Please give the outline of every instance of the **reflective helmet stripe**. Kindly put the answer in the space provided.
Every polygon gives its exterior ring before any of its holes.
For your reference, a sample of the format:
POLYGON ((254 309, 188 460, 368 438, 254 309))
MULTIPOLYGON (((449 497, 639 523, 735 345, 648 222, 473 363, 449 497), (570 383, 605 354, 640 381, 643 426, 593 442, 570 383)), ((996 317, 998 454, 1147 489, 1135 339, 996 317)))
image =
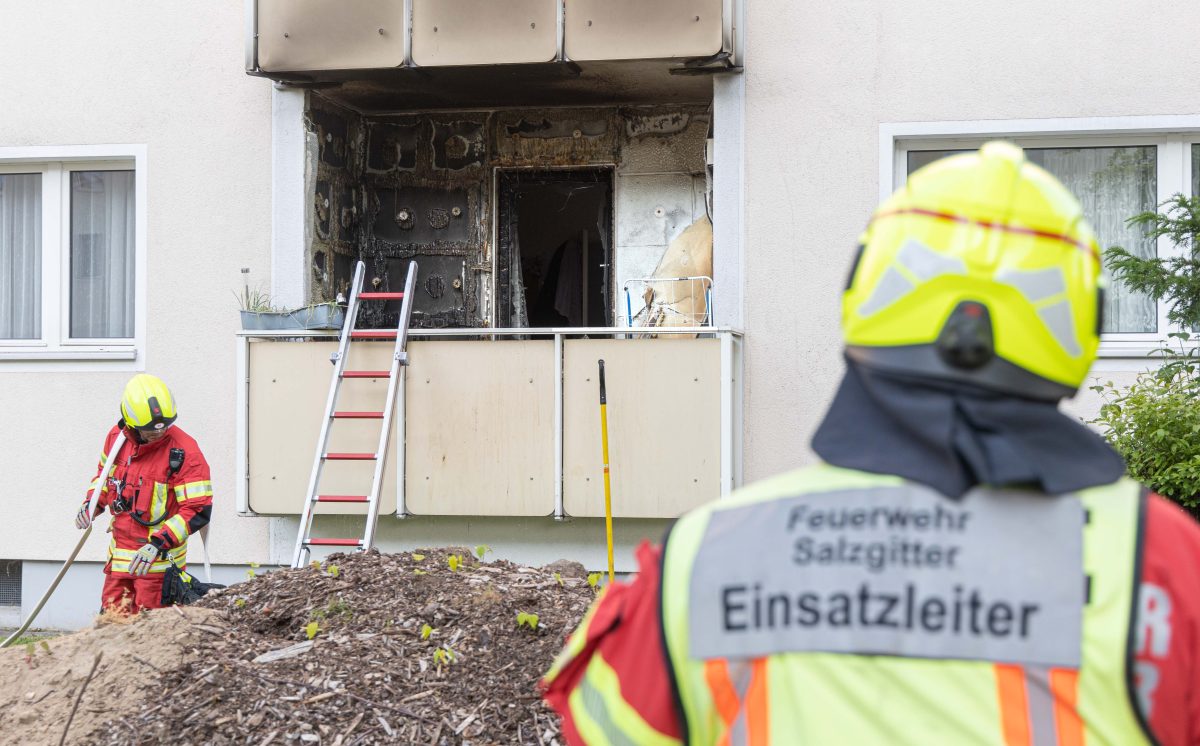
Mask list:
POLYGON ((1093 257, 1098 263, 1100 259, 1097 249, 1087 243, 1065 234, 982 219, 922 208, 903 208, 883 211, 874 216, 872 223, 884 218, 902 215, 917 215, 966 224, 977 225, 988 229, 1061 241, 1076 247, 1093 257))

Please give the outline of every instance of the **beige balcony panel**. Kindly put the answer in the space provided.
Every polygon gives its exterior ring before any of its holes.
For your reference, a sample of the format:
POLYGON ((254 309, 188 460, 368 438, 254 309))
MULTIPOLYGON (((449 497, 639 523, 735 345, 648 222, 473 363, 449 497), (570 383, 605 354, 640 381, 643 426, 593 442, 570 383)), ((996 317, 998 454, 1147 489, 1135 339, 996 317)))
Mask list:
POLYGON ((404 65, 404 0, 259 0, 258 33, 258 62, 262 71, 273 72, 387 68, 404 65))
POLYGON ((565 54, 569 60, 584 61, 707 57, 722 50, 722 0, 565 0, 565 54))
POLYGON ((413 62, 421 66, 457 66, 495 64, 540 63, 555 60, 557 53, 557 13, 555 0, 413 0, 413 35, 412 52, 413 62))
POLYGON ((554 510, 554 346, 552 341, 434 341, 411 343, 407 387, 407 508, 419 515, 546 516, 554 510))
POLYGON ((718 339, 603 340, 567 340, 564 344, 564 508, 569 515, 579 517, 604 516, 603 467, 600 434, 597 360, 605 359, 613 516, 636 518, 675 517, 695 506, 720 497, 720 348, 718 339))
MULTIPOLYGON (((411 342, 406 389, 406 422, 394 419, 394 433, 406 433, 406 508, 417 515, 549 516, 555 508, 554 344, 551 340, 463 341, 434 339, 411 342)), ((614 515, 620 517, 671 518, 720 495, 720 344, 718 339, 666 339, 650 340, 565 340, 563 368, 563 488, 566 513, 582 518, 604 515, 596 360, 606 359, 614 515)), ((302 509, 332 369, 328 356, 337 349, 333 342, 261 342, 249 343, 248 455, 250 509, 264 515, 297 515, 302 509)), ((374 452, 380 419, 340 419, 333 422, 328 450, 335 452, 374 452)), ((329 462, 319 487, 319 494, 365 494, 371 479, 372 462, 329 462)), ((386 379, 345 379, 337 409, 345 411, 378 411, 384 405, 386 379)), ((355 343, 351 348, 346 370, 387 370, 392 350, 391 343, 355 343)), ((382 488, 380 514, 396 511, 397 435, 392 435, 382 488)), ((318 505, 318 513, 362 514, 361 505, 318 505)))
MULTIPOLYGON (((264 514, 299 514, 303 507, 332 370, 329 357, 337 348, 335 342, 256 342, 250 344, 249 435, 249 502, 251 510, 264 514)), ((338 419, 332 425, 328 450, 332 452, 374 452, 377 446, 381 419, 338 419)), ((328 462, 318 489, 319 494, 366 494, 370 486, 374 462, 328 462)), ((386 379, 346 379, 342 386, 337 409, 344 411, 381 411, 386 395, 386 379)), ((346 370, 388 370, 391 359, 392 344, 372 343, 352 346, 346 370)), ((390 439, 379 507, 381 515, 396 512, 396 438, 390 439)), ((317 514, 365 514, 362 505, 322 504, 317 507, 317 514)))

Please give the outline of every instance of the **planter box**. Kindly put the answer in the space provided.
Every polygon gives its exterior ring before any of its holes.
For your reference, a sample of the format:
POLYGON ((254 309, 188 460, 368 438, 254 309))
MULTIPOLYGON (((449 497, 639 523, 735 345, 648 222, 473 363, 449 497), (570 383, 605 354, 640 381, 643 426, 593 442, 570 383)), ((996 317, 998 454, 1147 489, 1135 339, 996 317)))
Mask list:
POLYGON ((341 307, 326 304, 282 312, 270 312, 240 311, 243 330, 331 329, 340 330, 344 322, 344 311, 341 307))

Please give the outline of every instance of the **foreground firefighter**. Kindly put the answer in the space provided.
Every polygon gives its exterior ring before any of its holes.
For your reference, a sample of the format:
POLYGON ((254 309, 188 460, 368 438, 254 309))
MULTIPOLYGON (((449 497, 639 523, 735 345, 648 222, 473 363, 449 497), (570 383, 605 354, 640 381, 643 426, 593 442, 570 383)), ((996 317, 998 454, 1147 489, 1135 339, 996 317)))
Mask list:
POLYGON ((172 565, 182 570, 186 567, 187 537, 207 525, 211 517, 212 495, 209 467, 195 440, 174 424, 177 414, 173 397, 164 382, 152 375, 140 374, 128 381, 120 406, 121 418, 106 437, 97 476, 118 433, 124 430, 126 441, 118 453, 110 475, 100 495, 95 515, 89 517, 86 498, 76 517, 76 528, 84 529, 107 508, 113 515, 111 534, 102 598, 103 607, 131 613, 162 606, 163 576, 172 565))
POLYGON ((686 515, 673 526, 661 550, 642 546, 638 580, 613 586, 599 599, 545 678, 547 700, 561 713, 570 743, 713 744, 1186 744, 1200 744, 1200 702, 1192 690, 1200 674, 1200 529, 1177 508, 1124 477, 1123 463, 1100 439, 1056 408, 1082 384, 1098 347, 1103 288, 1097 241, 1073 195, 1014 146, 991 142, 979 151, 942 160, 921 170, 874 214, 842 301, 847 373, 812 446, 824 463, 766 480, 686 515))

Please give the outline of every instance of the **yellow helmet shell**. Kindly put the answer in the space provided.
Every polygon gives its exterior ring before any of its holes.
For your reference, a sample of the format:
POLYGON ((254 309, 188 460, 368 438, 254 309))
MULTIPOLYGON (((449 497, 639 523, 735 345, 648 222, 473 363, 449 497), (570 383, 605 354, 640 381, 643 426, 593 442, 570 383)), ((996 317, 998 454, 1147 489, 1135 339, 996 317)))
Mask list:
POLYGON ((926 377, 954 379, 1027 397, 1053 400, 1073 394, 1083 381, 1098 350, 1103 281, 1098 242, 1076 198, 1051 174, 1026 160, 1021 149, 1007 142, 989 142, 976 152, 941 159, 921 169, 875 211, 862 242, 863 249, 843 297, 842 318, 848 356, 866 365, 926 377), (965 304, 982 306, 989 321, 993 352, 986 363, 969 369, 948 362, 937 347, 952 314, 965 304))
POLYGON ((156 376, 145 374, 140 374, 133 377, 125 387, 120 407, 122 417, 127 425, 139 430, 162 430, 170 426, 178 416, 172 394, 164 382, 156 376))

